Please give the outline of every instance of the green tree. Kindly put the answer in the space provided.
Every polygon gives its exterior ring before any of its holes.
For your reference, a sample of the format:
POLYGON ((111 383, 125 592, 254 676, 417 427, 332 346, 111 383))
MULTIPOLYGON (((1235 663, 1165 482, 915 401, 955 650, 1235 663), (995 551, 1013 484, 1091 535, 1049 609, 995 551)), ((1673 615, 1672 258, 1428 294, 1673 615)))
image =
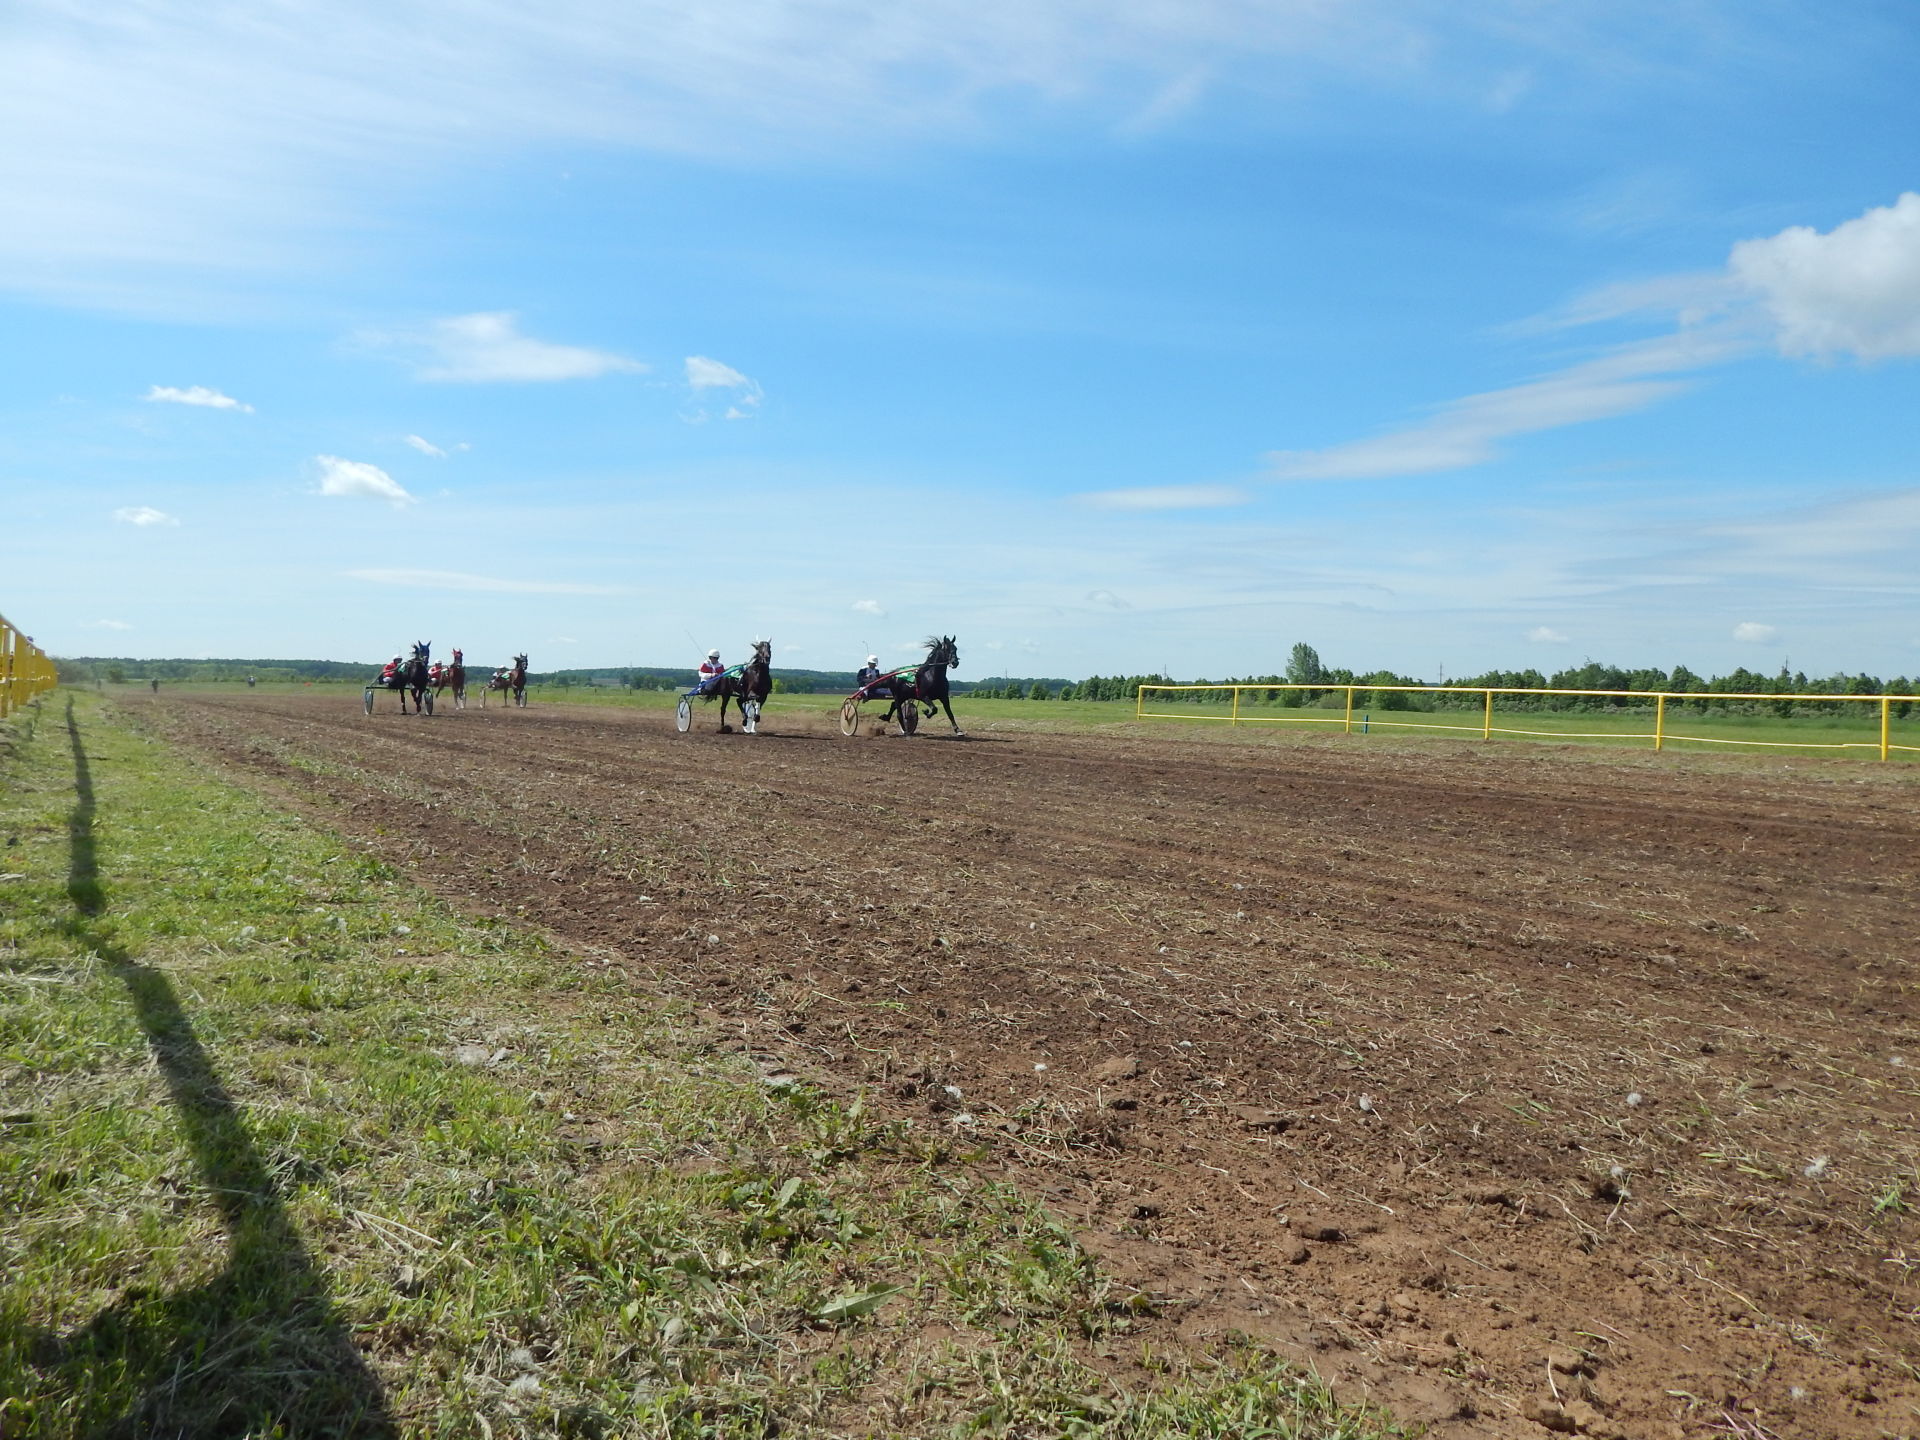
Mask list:
POLYGON ((1327 673, 1315 648, 1304 642, 1299 642, 1292 647, 1286 668, 1286 679, 1296 684, 1314 684, 1324 681, 1327 673))

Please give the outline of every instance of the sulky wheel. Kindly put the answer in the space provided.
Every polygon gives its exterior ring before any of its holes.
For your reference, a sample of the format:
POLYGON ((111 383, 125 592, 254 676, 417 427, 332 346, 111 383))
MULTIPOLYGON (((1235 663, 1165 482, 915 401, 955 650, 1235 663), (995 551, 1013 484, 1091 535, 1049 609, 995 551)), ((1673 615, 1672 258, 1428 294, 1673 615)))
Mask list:
POLYGON ((369 716, 373 714, 375 702, 375 689, 370 686, 365 689, 364 696, 364 711, 369 716))
POLYGON ((843 736, 852 737, 857 734, 860 715, 860 704, 856 699, 848 698, 840 709, 840 730, 843 736))
POLYGON ((426 691, 422 697, 425 713, 431 716, 434 711, 434 694, 430 691, 426 691))
POLYGON ((676 729, 683 734, 691 728, 692 710, 690 699, 683 696, 678 703, 675 719, 676 729))
POLYGON ((919 708, 917 703, 910 701, 902 704, 898 717, 903 734, 907 736, 916 735, 919 722, 919 708))

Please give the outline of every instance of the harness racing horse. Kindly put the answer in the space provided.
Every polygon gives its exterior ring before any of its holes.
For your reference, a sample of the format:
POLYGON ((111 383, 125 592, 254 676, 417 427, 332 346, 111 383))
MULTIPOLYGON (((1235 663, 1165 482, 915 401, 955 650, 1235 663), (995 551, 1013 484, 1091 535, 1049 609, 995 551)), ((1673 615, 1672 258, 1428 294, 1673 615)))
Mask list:
POLYGON ((771 689, 771 640, 754 641, 752 657, 736 671, 727 672, 706 696, 709 701, 717 695, 721 700, 720 733, 729 733, 730 729, 726 722, 727 707, 730 701, 738 703, 744 733, 756 734, 760 712, 771 689))
POLYGON ((399 692, 401 713, 407 713, 407 697, 412 696, 413 713, 432 713, 429 672, 430 642, 414 642, 410 659, 402 663, 391 677, 379 676, 366 687, 365 703, 367 713, 372 714, 374 694, 377 690, 387 689, 399 692))
POLYGON ((466 676, 462 649, 454 648, 451 663, 441 670, 436 688, 436 695, 451 688, 457 711, 465 709, 466 676))
POLYGON ((921 711, 930 719, 936 712, 936 705, 944 710, 955 735, 964 737, 951 708, 947 671, 958 666, 959 660, 955 637, 929 637, 925 642, 928 655, 910 679, 898 674, 887 685, 893 701, 881 718, 882 726, 897 716, 903 732, 908 735, 916 734, 921 711))
POLYGON ((516 655, 510 669, 503 667, 491 677, 482 692, 482 708, 486 708, 486 695, 490 692, 502 692, 510 694, 512 704, 519 707, 526 707, 525 691, 528 669, 528 657, 525 653, 516 655))

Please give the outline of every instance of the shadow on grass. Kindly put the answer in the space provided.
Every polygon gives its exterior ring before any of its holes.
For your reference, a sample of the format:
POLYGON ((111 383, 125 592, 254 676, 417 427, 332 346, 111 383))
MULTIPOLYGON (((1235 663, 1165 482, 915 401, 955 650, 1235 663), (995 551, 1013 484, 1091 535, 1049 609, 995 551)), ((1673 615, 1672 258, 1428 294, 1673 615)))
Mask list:
POLYGON ((95 803, 88 760, 69 699, 66 716, 73 751, 77 800, 69 822, 71 850, 68 892, 75 914, 69 932, 104 959, 127 989, 208 1193, 214 1200, 229 1238, 229 1260, 223 1272, 202 1287, 165 1294, 130 1289, 81 1330, 45 1346, 44 1364, 80 1395, 115 1396, 119 1414, 88 1425, 88 1433, 111 1435, 389 1436, 395 1433, 381 1388, 331 1304, 325 1282, 286 1213, 277 1187, 165 974, 133 959, 112 937, 93 835, 95 803))

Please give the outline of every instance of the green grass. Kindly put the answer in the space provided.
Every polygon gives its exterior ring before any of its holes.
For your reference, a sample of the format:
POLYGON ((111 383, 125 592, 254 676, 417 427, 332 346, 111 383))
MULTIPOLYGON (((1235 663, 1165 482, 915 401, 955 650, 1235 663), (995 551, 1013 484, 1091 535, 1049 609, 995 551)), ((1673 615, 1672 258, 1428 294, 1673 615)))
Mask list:
POLYGON ((0 735, 0 1433, 10 1438, 119 1434, 519 1436, 1028 1435, 1373 1437, 1393 1432, 1248 1343, 1201 1356, 1162 1346, 1154 1298, 1117 1287, 1048 1212, 986 1176, 953 1141, 761 1073, 601 957, 558 951, 536 932, 466 920, 381 864, 211 775, 84 693, 59 692, 0 735))

